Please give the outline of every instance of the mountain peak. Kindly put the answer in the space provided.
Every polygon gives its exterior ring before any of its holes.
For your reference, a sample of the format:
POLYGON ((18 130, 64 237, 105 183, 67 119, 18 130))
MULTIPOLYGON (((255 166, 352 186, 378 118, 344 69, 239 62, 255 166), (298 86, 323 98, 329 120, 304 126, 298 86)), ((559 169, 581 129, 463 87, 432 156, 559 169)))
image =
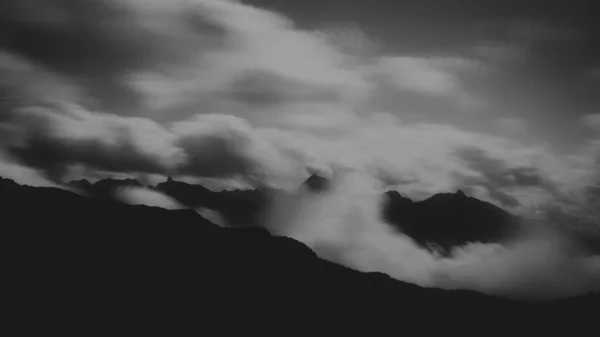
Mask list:
POLYGON ((465 197, 465 198, 467 197, 466 193, 462 190, 461 191, 460 189, 456 191, 455 195, 459 197, 465 197))
POLYGON ((317 174, 312 174, 303 184, 303 186, 306 186, 313 191, 316 192, 324 191, 328 186, 329 181, 328 180, 328 179, 321 176, 317 174))

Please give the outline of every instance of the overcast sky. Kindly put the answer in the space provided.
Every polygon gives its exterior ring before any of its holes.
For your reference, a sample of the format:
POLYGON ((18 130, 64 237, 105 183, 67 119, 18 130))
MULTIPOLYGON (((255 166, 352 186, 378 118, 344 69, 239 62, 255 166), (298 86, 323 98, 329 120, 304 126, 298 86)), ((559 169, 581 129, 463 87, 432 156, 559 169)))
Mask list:
POLYGON ((15 0, 6 2, 0 15, 0 74, 2 159, 0 174, 55 183, 76 176, 93 176, 101 173, 163 175, 169 174, 254 183, 283 184, 298 180, 306 168, 328 170, 335 164, 370 172, 394 187, 416 197, 459 188, 511 209, 525 208, 569 195, 585 196, 598 181, 600 90, 599 28, 586 1, 547 2, 543 1, 461 1, 401 1, 151 0, 15 0))
POLYGON ((347 34, 358 39, 366 39, 376 45, 378 55, 399 56, 460 58, 474 65, 456 78, 475 98, 483 101, 482 105, 467 109, 461 106, 449 106, 443 102, 414 95, 408 96, 382 97, 378 104, 390 110, 411 110, 416 114, 415 119, 451 123, 488 132, 498 131, 528 141, 547 141, 562 150, 584 140, 592 134, 580 124, 579 117, 600 111, 600 84, 597 73, 600 66, 600 43, 598 22, 593 17, 588 1, 465 1, 457 2, 436 0, 402 1, 387 0, 367 1, 317 0, 297 1, 255 0, 248 2, 280 11, 296 21, 300 27, 340 32, 347 28, 347 34))

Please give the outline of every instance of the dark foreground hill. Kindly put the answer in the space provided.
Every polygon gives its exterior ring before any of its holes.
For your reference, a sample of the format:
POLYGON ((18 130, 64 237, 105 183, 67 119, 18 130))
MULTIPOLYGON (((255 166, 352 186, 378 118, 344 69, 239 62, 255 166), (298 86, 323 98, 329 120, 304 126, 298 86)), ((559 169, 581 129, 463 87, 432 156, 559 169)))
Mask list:
POLYGON ((587 318, 597 314, 596 295, 542 304, 524 303, 495 298, 474 292, 427 289, 394 280, 381 273, 361 273, 320 259, 307 247, 292 239, 272 236, 263 229, 218 228, 191 210, 170 211, 144 206, 126 206, 57 189, 22 186, 5 179, 0 181, 0 214, 7 262, 2 269, 9 301, 3 301, 10 311, 10 321, 19 325, 21 332, 38 329, 47 333, 74 333, 85 336, 104 331, 113 334, 145 334, 166 327, 169 336, 183 328, 196 334, 209 332, 208 327, 224 320, 227 324, 217 327, 222 334, 232 328, 249 330, 248 321, 264 329, 282 324, 277 334, 286 335, 304 327, 317 334, 322 323, 344 330, 367 325, 374 334, 379 327, 388 326, 406 333, 446 333, 477 334, 502 331, 521 332, 528 331, 537 332, 549 330, 555 323, 568 324, 570 331, 578 335, 587 318))

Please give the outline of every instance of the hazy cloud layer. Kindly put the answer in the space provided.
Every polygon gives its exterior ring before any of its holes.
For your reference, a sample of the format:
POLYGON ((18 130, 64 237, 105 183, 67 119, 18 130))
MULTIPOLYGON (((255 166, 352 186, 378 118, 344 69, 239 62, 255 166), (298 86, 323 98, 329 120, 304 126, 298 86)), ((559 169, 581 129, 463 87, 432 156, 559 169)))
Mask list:
POLYGON ((0 64, 3 104, 0 131, 3 144, 23 164, 38 168, 56 180, 76 165, 103 171, 121 173, 176 174, 217 178, 241 177, 255 182, 275 177, 280 182, 302 173, 305 167, 327 167, 334 163, 368 170, 402 183, 409 194, 420 196, 469 185, 494 202, 517 209, 525 199, 547 200, 553 185, 576 178, 563 179, 574 164, 552 155, 547 149, 523 146, 513 141, 445 125, 404 123, 401 111, 373 111, 369 105, 372 94, 387 79, 400 91, 415 92, 462 101, 478 101, 461 84, 461 74, 479 68, 481 62, 457 57, 380 56, 348 51, 347 44, 369 45, 369 38, 356 27, 347 32, 342 30, 304 31, 280 14, 236 2, 213 0, 144 2, 135 0, 87 1, 54 0, 41 3, 34 1, 9 1, 1 18, 5 42, 0 64), (466 145, 485 155, 467 158, 462 150, 466 145), (526 182, 536 176, 544 186, 526 182), (508 167, 503 173, 493 166, 508 167))
POLYGON ((177 202, 173 199, 159 192, 147 188, 137 187, 123 187, 117 189, 115 193, 118 199, 127 204, 134 205, 143 205, 162 208, 171 210, 184 209, 185 207, 177 202))
POLYGON ((564 297, 600 291, 600 256, 586 255, 577 242, 568 240, 543 227, 538 231, 502 244, 482 244, 476 243, 455 249, 449 258, 438 256, 418 246, 413 240, 382 221, 380 211, 385 200, 381 190, 381 182, 358 171, 339 172, 333 175, 332 188, 324 193, 316 194, 306 189, 290 193, 280 193, 274 199, 268 225, 272 231, 293 237, 307 244, 323 257, 363 271, 382 271, 398 279, 427 286, 474 289, 489 293, 520 298, 543 299, 564 297))

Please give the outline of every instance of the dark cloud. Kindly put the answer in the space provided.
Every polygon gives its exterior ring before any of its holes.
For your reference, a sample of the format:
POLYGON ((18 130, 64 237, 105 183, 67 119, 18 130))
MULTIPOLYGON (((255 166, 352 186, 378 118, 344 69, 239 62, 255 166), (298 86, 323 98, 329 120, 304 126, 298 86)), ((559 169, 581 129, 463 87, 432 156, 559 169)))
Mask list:
POLYGON ((186 163, 179 168, 179 173, 195 176, 210 177, 231 177, 249 175, 256 171, 259 165, 250 158, 246 156, 243 139, 229 137, 222 135, 201 135, 199 136, 193 136, 183 137, 178 140, 177 145, 181 147, 189 157, 186 163))
POLYGON ((170 166, 169 160, 175 160, 179 150, 167 144, 172 137, 168 132, 149 120, 137 119, 126 119, 116 116, 98 113, 94 114, 75 108, 54 109, 47 107, 31 107, 14 111, 9 120, 14 131, 7 136, 8 140, 3 147, 20 162, 31 167, 42 170, 47 176, 55 181, 60 181, 71 165, 81 165, 96 170, 118 172, 167 173, 170 166))
POLYGON ((555 193, 554 187, 543 175, 537 168, 531 167, 515 167, 504 161, 493 157, 481 148, 472 147, 457 149, 456 154, 466 167, 480 174, 482 177, 473 177, 461 176, 461 184, 468 187, 481 186, 489 193, 490 197, 501 203, 503 206, 512 207, 516 207, 520 206, 519 200, 508 192, 509 188, 540 188, 549 193, 555 193))
MULTIPOLYGON (((108 146, 98 139, 89 139, 73 141, 54 139, 46 134, 37 134, 29 137, 23 147, 14 147, 9 150, 11 154, 18 158, 26 165, 43 170, 52 180, 58 180, 67 173, 68 166, 79 164, 98 170, 113 172, 165 173, 167 169, 151 158, 145 156, 136 151, 129 142, 124 142, 116 148, 108 146)), ((123 130, 123 136, 127 138, 127 131, 123 130)))
POLYGON ((169 128, 145 118, 124 117, 106 113, 90 112, 78 106, 38 106, 12 110, 0 126, 1 150, 7 151, 19 164, 40 170, 54 182, 60 182, 74 166, 93 171, 127 174, 156 174, 216 178, 238 178, 257 182, 264 177, 265 168, 276 169, 288 155, 271 143, 261 141, 256 131, 243 119, 225 115, 198 115, 193 118, 175 123, 169 128))
POLYGON ((251 71, 247 71, 239 76, 233 83, 230 89, 231 98, 242 103, 252 105, 268 105, 286 103, 300 102, 303 100, 309 100, 313 102, 330 102, 340 98, 341 94, 337 88, 330 88, 326 86, 312 85, 286 78, 272 72, 261 70, 255 70, 251 71))
POLYGON ((192 61, 199 49, 216 42, 224 32, 219 26, 212 23, 197 9, 190 10, 179 1, 144 4, 140 1, 50 0, 45 1, 25 0, 4 0, 0 21, 0 29, 3 48, 54 72, 62 74, 88 91, 102 107, 132 108, 141 97, 127 85, 124 77, 136 71, 154 69, 167 65, 176 65, 192 61))

